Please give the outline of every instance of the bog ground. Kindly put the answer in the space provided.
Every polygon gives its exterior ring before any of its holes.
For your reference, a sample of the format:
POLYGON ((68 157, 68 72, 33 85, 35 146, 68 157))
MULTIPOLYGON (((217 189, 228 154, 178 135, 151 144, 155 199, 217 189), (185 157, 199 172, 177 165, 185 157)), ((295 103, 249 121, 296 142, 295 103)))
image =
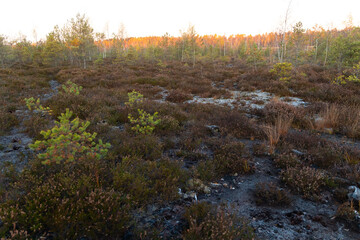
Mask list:
POLYGON ((290 69, 286 75, 275 71, 274 65, 253 68, 240 60, 201 62, 193 66, 171 61, 161 64, 144 61, 114 61, 106 59, 102 64, 92 65, 86 69, 74 67, 36 67, 28 65, 18 65, 0 70, 1 100, 0 113, 0 161, 1 165, 0 186, 0 235, 6 239, 272 239, 358 239, 360 228, 359 202, 360 162, 360 85, 355 81, 334 85, 333 80, 337 75, 337 71, 317 66, 304 66, 290 69))

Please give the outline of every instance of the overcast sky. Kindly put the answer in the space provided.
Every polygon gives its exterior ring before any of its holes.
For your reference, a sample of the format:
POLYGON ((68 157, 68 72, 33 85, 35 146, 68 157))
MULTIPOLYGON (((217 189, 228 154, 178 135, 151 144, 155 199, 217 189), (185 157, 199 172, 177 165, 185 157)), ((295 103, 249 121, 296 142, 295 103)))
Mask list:
MULTIPOLYGON (((29 40, 34 41, 33 30, 36 29, 38 39, 45 38, 55 25, 63 26, 67 20, 75 17, 77 13, 84 14, 89 18, 91 25, 96 32, 104 32, 106 24, 108 24, 110 33, 117 31, 122 22, 129 36, 161 36, 167 32, 171 35, 175 36, 179 35, 179 29, 185 29, 191 22, 200 35, 209 34, 229 35, 234 34, 254 34, 274 31, 278 29, 289 4, 289 0, 189 0, 174 1, 164 0, 76 0, 0 0, 0 33, 13 39, 18 37, 20 33, 27 36, 29 40)), ((290 9, 290 23, 302 21, 305 28, 312 28, 316 23, 326 28, 333 26, 341 29, 345 20, 352 14, 354 25, 360 25, 360 0, 293 0, 290 9)))

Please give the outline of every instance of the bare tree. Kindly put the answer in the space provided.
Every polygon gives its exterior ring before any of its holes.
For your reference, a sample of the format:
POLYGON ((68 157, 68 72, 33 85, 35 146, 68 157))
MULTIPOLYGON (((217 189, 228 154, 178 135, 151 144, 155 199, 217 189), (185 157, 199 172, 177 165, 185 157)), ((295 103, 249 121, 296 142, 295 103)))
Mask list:
POLYGON ((292 0, 290 0, 287 8, 285 14, 280 31, 280 39, 278 48, 278 52, 279 62, 281 63, 283 62, 286 55, 286 51, 287 39, 286 40, 287 31, 290 15, 292 0))

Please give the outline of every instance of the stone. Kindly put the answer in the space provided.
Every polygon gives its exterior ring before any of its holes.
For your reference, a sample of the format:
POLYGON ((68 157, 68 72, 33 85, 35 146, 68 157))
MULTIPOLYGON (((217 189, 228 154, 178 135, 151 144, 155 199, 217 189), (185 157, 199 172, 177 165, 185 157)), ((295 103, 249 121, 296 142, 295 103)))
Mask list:
POLYGON ((349 192, 347 196, 348 196, 350 200, 355 200, 360 201, 360 189, 358 187, 354 186, 350 186, 348 189, 349 192))
POLYGON ((205 194, 210 194, 211 192, 211 191, 210 187, 206 186, 205 186, 203 190, 205 194))
POLYGON ((220 133, 220 130, 219 126, 215 125, 206 125, 206 128, 214 135, 220 133))

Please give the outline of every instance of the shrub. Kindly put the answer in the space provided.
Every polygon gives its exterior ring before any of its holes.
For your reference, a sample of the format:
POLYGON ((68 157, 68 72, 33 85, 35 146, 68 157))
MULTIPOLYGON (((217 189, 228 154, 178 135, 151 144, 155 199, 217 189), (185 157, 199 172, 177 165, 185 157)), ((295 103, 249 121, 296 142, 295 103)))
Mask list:
POLYGON ((30 98, 25 98, 26 105, 30 111, 36 111, 42 114, 47 114, 51 115, 52 111, 49 107, 44 107, 40 104, 40 100, 39 98, 35 101, 36 100, 32 97, 30 98))
POLYGON ((349 222, 354 222, 356 219, 355 209, 347 202, 344 203, 338 207, 338 208, 335 215, 337 218, 342 219, 349 222))
POLYGON ((185 180, 185 172, 180 168, 180 164, 177 162, 172 162, 166 159, 162 159, 159 161, 147 161, 137 157, 127 157, 122 159, 122 162, 114 169, 114 188, 123 192, 129 193, 132 200, 137 203, 145 203, 151 200, 173 200, 179 198, 178 189, 185 180))
POLYGON ((186 219, 189 226, 183 233, 183 239, 188 240, 195 240, 199 239, 210 240, 216 240, 220 239, 224 240, 243 239, 254 239, 255 236, 254 231, 243 218, 238 217, 222 207, 217 208, 207 205, 203 203, 199 203, 190 207, 185 214, 186 219))
POLYGON ((63 83, 62 88, 65 94, 72 95, 79 95, 81 90, 82 90, 82 86, 78 86, 78 85, 74 83, 69 80, 64 84, 63 83))
POLYGON ((112 190, 92 189, 88 186, 79 182, 79 177, 74 174, 64 173, 58 173, 58 174, 47 176, 47 180, 37 184, 33 183, 29 191, 20 195, 17 201, 9 201, 0 205, 0 217, 4 224, 0 228, 0 235, 5 236, 10 235, 12 230, 27 232, 31 237, 35 239, 45 235, 49 235, 56 239, 78 239, 84 237, 88 237, 93 239, 106 238, 123 237, 130 225, 129 205, 125 195, 112 190))
POLYGON ((189 94, 185 93, 185 92, 178 89, 174 90, 172 90, 166 98, 167 101, 177 103, 183 103, 184 101, 192 99, 192 96, 189 94))
POLYGON ((343 156, 341 152, 334 146, 329 145, 331 146, 323 146, 313 147, 308 150, 309 155, 308 158, 312 164, 313 164, 318 167, 323 168, 330 168, 335 166, 339 164, 343 161, 343 156))
POLYGON ((261 111, 261 112, 264 117, 264 118, 267 123, 275 124, 276 120, 280 115, 284 118, 291 119, 293 120, 293 124, 299 127, 303 126, 307 127, 308 123, 307 121, 310 121, 305 118, 305 111, 302 109, 291 105, 276 99, 277 98, 273 98, 261 111))
POLYGON ((283 62, 285 63, 278 63, 274 65, 270 72, 271 73, 279 80, 284 82, 288 82, 291 78, 292 64, 287 62, 283 62))
POLYGON ((39 140, 29 146, 30 148, 37 151, 45 151, 38 154, 37 157, 43 160, 42 164, 48 164, 65 162, 65 163, 74 161, 85 158, 89 158, 97 160, 105 156, 110 147, 109 143, 104 144, 101 140, 96 144, 94 140, 97 134, 86 132, 87 127, 89 126, 90 122, 80 123, 80 119, 76 118, 70 122, 70 120, 73 114, 68 108, 59 118, 60 121, 55 121, 55 126, 50 130, 41 132, 45 140, 39 140))
POLYGON ((132 136, 125 133, 123 136, 121 136, 113 142, 114 149, 113 150, 119 157, 134 156, 147 160, 156 160, 161 158, 163 150, 163 145, 157 137, 153 135, 142 135, 132 136))
POLYGON ((171 116, 167 116, 169 115, 161 117, 160 122, 158 126, 155 130, 156 132, 160 132, 162 135, 169 134, 173 134, 177 133, 180 128, 180 124, 178 120, 171 116))
POLYGON ((23 124, 25 128, 25 131, 31 138, 40 139, 43 137, 40 133, 42 130, 46 130, 49 127, 50 121, 48 118, 45 118, 37 114, 35 114, 31 116, 31 118, 24 120, 23 124))
POLYGON ((298 168, 294 167, 290 167, 285 170, 281 170, 281 177, 284 182, 293 189, 299 193, 303 194, 307 198, 318 196, 322 187, 325 186, 325 175, 323 171, 314 169, 315 168, 307 167, 298 168))
POLYGON ((279 155, 274 159, 276 166, 282 168, 297 167, 301 165, 301 163, 297 157, 293 154, 291 153, 289 154, 285 153, 279 155))
POLYGON ((131 115, 133 114, 129 114, 128 117, 130 122, 133 126, 130 128, 137 134, 142 134, 151 135, 154 130, 156 125, 158 125, 161 121, 161 120, 156 118, 158 118, 157 114, 159 113, 155 112, 154 114, 150 114, 146 112, 142 109, 138 109, 138 115, 140 115, 136 118, 131 115))
POLYGON ((218 175, 232 174, 237 173, 248 173, 254 170, 252 164, 248 161, 249 157, 247 155, 245 151, 245 144, 238 142, 232 142, 222 146, 214 152, 214 162, 216 170, 218 175))
POLYGON ((14 113, 12 113, 5 111, 0 108, 0 135, 1 135, 10 130, 14 127, 18 125, 19 124, 19 120, 18 119, 14 113))
POLYGON ((52 112, 54 116, 59 116, 62 114, 61 113, 65 112, 67 108, 75 114, 79 118, 84 120, 88 118, 94 111, 94 105, 96 104, 97 108, 100 109, 102 108, 102 103, 100 102, 95 102, 95 100, 85 96, 81 95, 66 95, 58 94, 53 97, 47 101, 47 104, 52 107, 51 108, 52 112))
POLYGON ((280 206, 286 206, 290 204, 291 200, 288 194, 285 190, 281 189, 280 189, 273 183, 262 182, 257 184, 255 190, 254 194, 256 203, 259 205, 280 206))
POLYGON ((202 160, 204 161, 200 161, 196 166, 194 174, 200 179, 204 181, 210 181, 215 180, 221 176, 217 170, 217 167, 215 161, 211 160, 202 160))
POLYGON ((135 105, 140 103, 143 102, 143 95, 141 93, 137 92, 134 89, 132 92, 128 93, 128 102, 127 102, 124 104, 130 107, 134 107, 135 105))

